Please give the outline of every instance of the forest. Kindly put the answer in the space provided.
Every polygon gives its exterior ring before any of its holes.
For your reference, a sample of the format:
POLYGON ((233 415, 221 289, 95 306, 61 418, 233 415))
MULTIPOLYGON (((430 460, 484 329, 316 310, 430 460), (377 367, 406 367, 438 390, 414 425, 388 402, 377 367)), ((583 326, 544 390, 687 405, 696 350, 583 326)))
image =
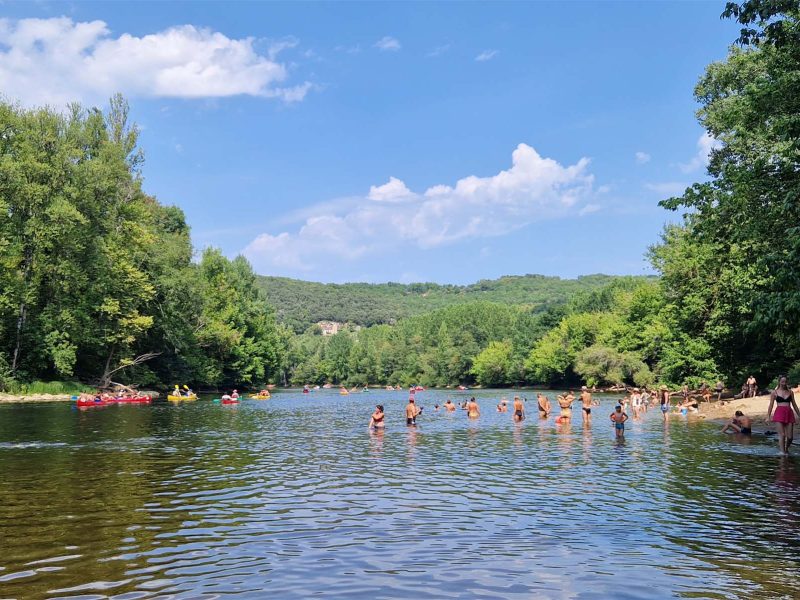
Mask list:
POLYGON ((667 226, 647 256, 659 278, 591 277, 569 280, 532 276, 510 277, 460 287, 433 284, 327 285, 257 276, 244 258, 229 259, 213 248, 196 257, 182 210, 161 204, 143 191, 143 157, 125 100, 116 96, 105 111, 74 106, 65 112, 0 103, 0 212, 7 216, 0 225, 0 389, 11 390, 35 381, 70 381, 103 386, 116 382, 156 386, 182 382, 201 388, 319 383, 429 385, 479 384, 484 386, 601 384, 698 384, 722 379, 733 386, 752 372, 764 383, 785 372, 796 382, 800 374, 800 68, 800 12, 796 2, 755 0, 728 4, 722 16, 737 20, 742 30, 725 60, 709 65, 694 90, 699 122, 716 141, 706 178, 660 204, 667 210, 681 212, 680 223, 667 226), (323 318, 350 323, 338 334, 326 337, 312 325, 323 318))

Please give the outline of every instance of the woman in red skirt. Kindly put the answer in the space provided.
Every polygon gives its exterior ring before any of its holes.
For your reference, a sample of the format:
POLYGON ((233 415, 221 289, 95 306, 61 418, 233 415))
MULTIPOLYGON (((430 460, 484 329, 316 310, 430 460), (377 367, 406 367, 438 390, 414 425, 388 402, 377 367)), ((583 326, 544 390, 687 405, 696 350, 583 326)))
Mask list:
POLYGON ((787 376, 779 376, 778 385, 771 395, 768 410, 768 420, 772 420, 776 424, 778 431, 779 450, 781 454, 788 454, 789 447, 792 443, 793 435, 793 426, 796 421, 795 415, 800 419, 800 411, 794 399, 794 392, 788 387, 787 376))

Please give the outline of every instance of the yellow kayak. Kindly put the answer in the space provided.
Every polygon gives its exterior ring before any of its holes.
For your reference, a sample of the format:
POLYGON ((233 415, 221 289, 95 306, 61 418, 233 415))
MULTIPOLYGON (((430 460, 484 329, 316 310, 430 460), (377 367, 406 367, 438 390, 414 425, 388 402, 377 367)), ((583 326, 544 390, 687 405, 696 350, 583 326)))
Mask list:
POLYGON ((167 399, 171 401, 192 401, 197 400, 197 396, 193 394, 194 395, 186 396, 179 396, 169 395, 168 394, 167 399))
POLYGON ((271 398, 270 394, 265 395, 257 394, 252 394, 248 396, 251 399, 262 400, 266 400, 271 398))

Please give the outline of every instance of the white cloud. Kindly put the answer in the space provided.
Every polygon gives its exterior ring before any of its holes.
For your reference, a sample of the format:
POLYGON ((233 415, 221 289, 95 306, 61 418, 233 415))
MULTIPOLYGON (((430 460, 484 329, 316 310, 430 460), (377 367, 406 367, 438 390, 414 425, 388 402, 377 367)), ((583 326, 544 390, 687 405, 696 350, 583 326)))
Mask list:
POLYGON ((442 55, 449 51, 451 44, 444 44, 446 45, 437 46, 426 55, 429 57, 437 57, 442 55))
POLYGON ((645 164, 651 161, 651 155, 645 152, 637 151, 635 154, 635 160, 637 164, 645 164))
POLYGON ((532 147, 521 143, 512 153, 512 166, 492 176, 482 177, 472 175, 456 181, 454 185, 437 184, 420 193, 410 190, 402 180, 393 177, 383 185, 371 186, 367 195, 340 203, 322 204, 308 213, 300 228, 275 235, 266 233, 260 235, 243 250, 260 272, 292 274, 328 265, 333 260, 351 261, 365 256, 403 250, 410 247, 428 249, 465 240, 503 235, 537 221, 593 212, 600 207, 587 202, 596 197, 593 187, 594 177, 587 172, 589 159, 583 158, 573 165, 564 166, 554 160, 540 156, 532 147))
POLYGON ((479 54, 475 57, 475 61, 482 62, 488 61, 495 57, 498 53, 498 50, 485 50, 479 54))
POLYGON ((390 36, 385 36, 377 41, 373 46, 383 51, 396 51, 400 50, 401 46, 400 42, 397 39, 390 36))
POLYGON ((666 197, 669 197, 682 195, 688 186, 685 182, 654 182, 644 184, 645 188, 666 197))
POLYGON ((241 95, 280 98, 287 102, 301 101, 311 87, 309 82, 282 88, 288 77, 288 68, 276 60, 279 52, 297 44, 296 40, 289 39, 273 43, 264 56, 256 51, 253 38, 232 39, 218 32, 186 24, 139 37, 126 33, 114 37, 104 21, 76 22, 66 17, 45 19, 0 20, 0 89, 26 104, 63 104, 76 100, 96 103, 119 91, 131 96, 197 98, 214 98, 241 95))
POLYGON ((578 212, 578 216, 583 216, 594 213, 600 211, 602 207, 598 204, 587 204, 578 212))
POLYGON ((412 197, 413 193, 408 189, 404 182, 394 177, 390 177, 389 182, 380 186, 371 186, 367 197, 371 200, 379 202, 393 202, 412 197))
POLYGON ((721 143, 706 132, 701 135, 697 142, 697 154, 687 163, 680 163, 678 166, 681 171, 685 173, 690 173, 706 167, 708 165, 711 152, 721 146, 721 143))

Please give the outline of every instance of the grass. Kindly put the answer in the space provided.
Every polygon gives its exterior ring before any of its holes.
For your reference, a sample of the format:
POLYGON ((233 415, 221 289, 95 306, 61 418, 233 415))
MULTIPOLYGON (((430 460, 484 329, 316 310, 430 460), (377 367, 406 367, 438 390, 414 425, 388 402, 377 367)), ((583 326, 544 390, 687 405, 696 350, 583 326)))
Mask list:
POLYGON ((87 390, 87 386, 77 381, 52 381, 48 382, 40 381, 35 381, 26 383, 13 382, 6 386, 6 392, 15 395, 33 395, 50 394, 54 395, 63 394, 76 395, 87 390))

